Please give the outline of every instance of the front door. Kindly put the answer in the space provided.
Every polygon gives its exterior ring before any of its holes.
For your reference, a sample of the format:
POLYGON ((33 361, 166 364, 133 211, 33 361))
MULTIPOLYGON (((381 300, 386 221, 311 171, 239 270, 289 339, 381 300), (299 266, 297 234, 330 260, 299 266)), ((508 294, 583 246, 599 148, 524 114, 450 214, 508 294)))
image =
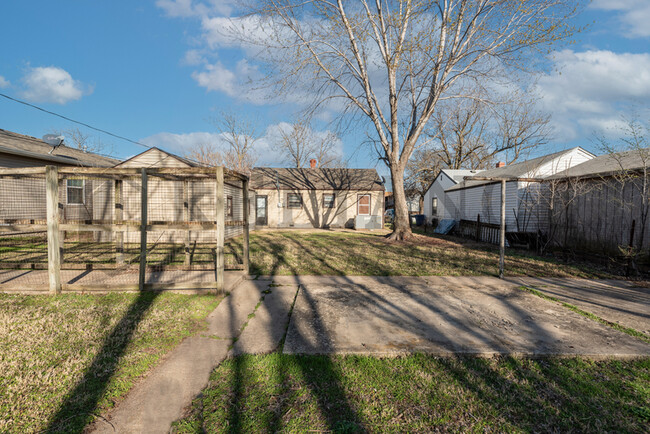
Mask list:
POLYGON ((268 225, 267 208, 267 196, 256 195, 256 226, 264 226, 268 225))

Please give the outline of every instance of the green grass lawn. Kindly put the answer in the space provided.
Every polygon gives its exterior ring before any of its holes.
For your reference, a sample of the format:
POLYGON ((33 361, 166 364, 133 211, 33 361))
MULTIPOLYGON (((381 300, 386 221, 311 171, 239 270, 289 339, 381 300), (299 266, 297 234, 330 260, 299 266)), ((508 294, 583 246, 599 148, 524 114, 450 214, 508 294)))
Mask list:
POLYGON ((39 432, 44 430, 60 432, 78 432, 97 415, 110 408, 123 397, 139 378, 159 362, 162 356, 186 337, 202 329, 205 317, 215 308, 221 298, 213 295, 190 295, 143 293, 137 294, 30 296, 0 294, 0 432, 39 432))
MULTIPOLYGON (((459 276, 498 275, 498 248, 490 245, 447 237, 433 237, 417 235, 414 240, 402 243, 388 242, 384 236, 386 232, 295 231, 262 231, 250 233, 250 248, 251 273, 265 275, 448 275, 459 276)), ((506 261, 506 276, 559 277, 612 277, 603 272, 583 266, 563 264, 551 258, 542 258, 525 251, 508 250, 506 261)), ((238 240, 230 240, 228 248, 235 253, 240 247, 238 240)))
POLYGON ((264 356, 242 356, 228 360, 213 372, 209 385, 194 402, 184 418, 174 424, 178 433, 211 432, 423 432, 645 432, 650 423, 650 360, 600 362, 577 359, 462 358, 439 358, 423 355, 384 359, 362 356, 290 356, 276 353, 264 356))

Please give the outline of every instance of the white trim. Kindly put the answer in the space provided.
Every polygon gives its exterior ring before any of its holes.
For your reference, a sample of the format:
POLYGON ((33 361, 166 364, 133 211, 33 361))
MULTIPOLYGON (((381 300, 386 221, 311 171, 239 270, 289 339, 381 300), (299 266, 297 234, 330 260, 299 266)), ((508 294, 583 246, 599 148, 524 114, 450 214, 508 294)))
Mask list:
POLYGON ((65 184, 66 192, 66 205, 77 206, 82 206, 86 205, 85 186, 85 179, 81 179, 82 183, 81 187, 74 186, 70 187, 67 182, 73 180, 78 180, 76 179, 66 179, 66 186, 65 184), (69 188, 75 188, 79 189, 79 187, 82 191, 82 203, 70 203, 68 194, 69 192, 69 188))

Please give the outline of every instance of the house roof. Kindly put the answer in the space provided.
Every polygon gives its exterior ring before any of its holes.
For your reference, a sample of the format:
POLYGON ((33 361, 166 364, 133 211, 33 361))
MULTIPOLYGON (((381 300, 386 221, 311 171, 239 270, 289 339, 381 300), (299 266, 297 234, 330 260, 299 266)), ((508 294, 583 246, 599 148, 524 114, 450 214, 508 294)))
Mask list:
POLYGON ((255 190, 269 189, 294 190, 347 190, 384 191, 384 186, 382 180, 375 169, 322 168, 281 168, 257 167, 252 170, 251 179, 251 188, 255 190))
POLYGON ((642 169, 646 167, 650 168, 650 147, 645 149, 633 150, 612 154, 608 154, 597 157, 565 170, 547 178, 548 180, 572 177, 596 177, 607 176, 624 171, 632 171, 642 169))
POLYGON ((74 148, 62 145, 52 151, 52 146, 37 138, 1 129, 0 130, 0 153, 5 153, 67 165, 98 167, 113 167, 119 160, 74 148))
POLYGON ((445 174, 453 181, 457 184, 458 183, 463 181, 465 176, 471 176, 483 172, 483 170, 477 170, 455 169, 442 169, 441 172, 445 174))
MULTIPOLYGON (((578 150, 586 151, 579 147, 572 148, 521 162, 512 164, 497 168, 482 171, 479 176, 481 177, 500 178, 518 178, 529 177, 531 173, 545 164, 573 151, 578 150)), ((465 180, 449 188, 445 191, 450 191, 459 190, 485 184, 493 183, 495 181, 483 181, 465 180)))

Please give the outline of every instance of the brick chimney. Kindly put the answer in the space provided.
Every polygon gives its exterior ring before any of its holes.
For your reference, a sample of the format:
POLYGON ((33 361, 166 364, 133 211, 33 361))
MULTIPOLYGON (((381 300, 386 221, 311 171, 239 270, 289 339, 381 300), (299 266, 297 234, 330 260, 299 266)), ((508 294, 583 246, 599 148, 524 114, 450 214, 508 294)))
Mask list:
POLYGON ((316 168, 317 162, 317 160, 312 158, 311 160, 310 158, 310 168, 312 169, 316 168))
POLYGON ((499 162, 496 164, 496 168, 506 167, 504 166, 506 166, 505 162, 499 162))

